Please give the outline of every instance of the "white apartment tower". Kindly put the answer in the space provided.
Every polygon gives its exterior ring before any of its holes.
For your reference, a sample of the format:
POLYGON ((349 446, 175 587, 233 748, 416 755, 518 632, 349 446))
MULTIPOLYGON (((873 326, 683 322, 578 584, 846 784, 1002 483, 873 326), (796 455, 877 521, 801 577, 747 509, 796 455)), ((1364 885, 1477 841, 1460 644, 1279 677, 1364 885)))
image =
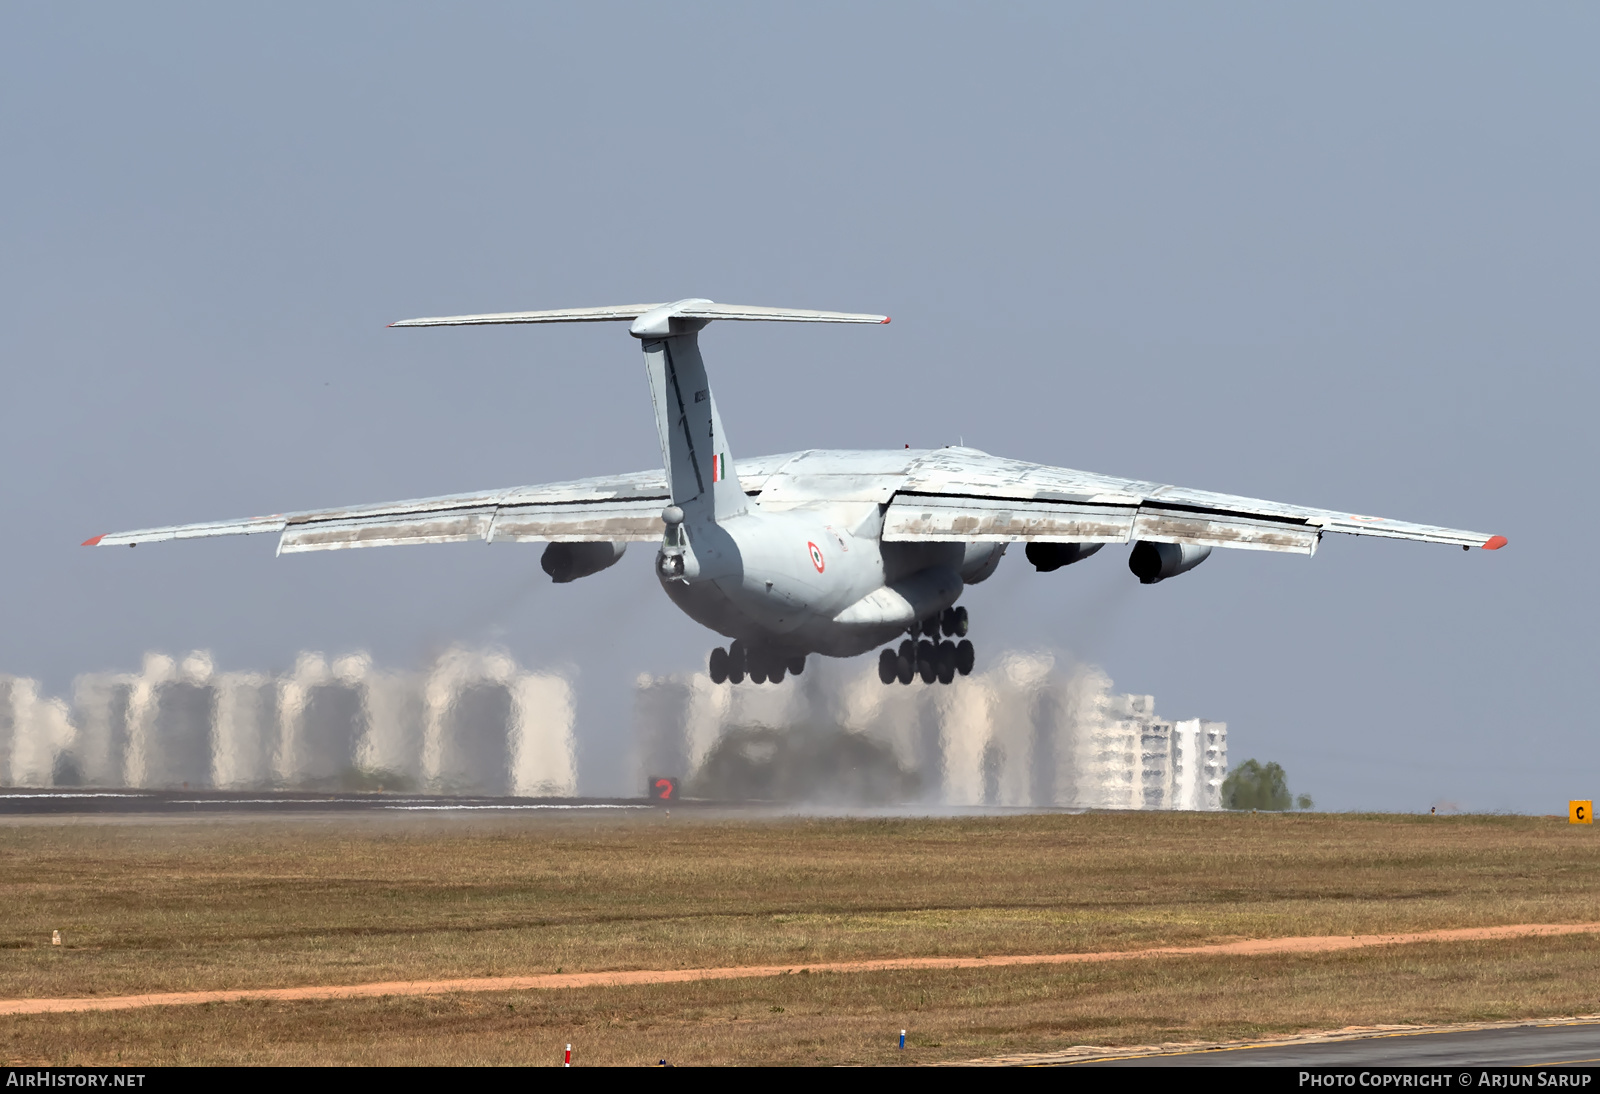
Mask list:
POLYGON ((527 796, 570 796, 576 793, 575 719, 571 683, 559 675, 526 672, 503 652, 448 650, 424 673, 377 670, 365 653, 330 659, 313 652, 301 653, 288 673, 217 672, 209 655, 196 651, 181 660, 149 653, 139 672, 83 674, 74 681, 72 705, 40 695, 36 681, 0 676, 0 785, 221 789, 284 788, 385 788, 527 796))

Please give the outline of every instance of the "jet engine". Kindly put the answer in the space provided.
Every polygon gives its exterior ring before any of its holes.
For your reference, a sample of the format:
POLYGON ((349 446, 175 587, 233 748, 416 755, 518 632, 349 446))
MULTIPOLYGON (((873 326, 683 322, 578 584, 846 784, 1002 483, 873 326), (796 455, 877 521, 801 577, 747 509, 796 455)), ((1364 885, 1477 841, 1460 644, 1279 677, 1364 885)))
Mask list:
POLYGON ((548 545, 541 558, 541 568, 557 583, 566 583, 601 571, 615 564, 622 557, 627 546, 626 542, 555 542, 548 545))
POLYGON ((1097 543, 1054 542, 1029 542, 1025 552, 1027 558, 1035 567, 1037 572, 1050 572, 1088 557, 1100 550, 1103 544, 1097 543))
POLYGON ((1139 579, 1142 584, 1153 584, 1185 572, 1197 566, 1209 556, 1212 547, 1140 541, 1134 545, 1129 557, 1129 568, 1139 579))
POLYGON ((969 585, 976 584, 986 579, 995 572, 1008 545, 1004 543, 971 542, 965 545, 963 559, 958 571, 964 584, 969 585))

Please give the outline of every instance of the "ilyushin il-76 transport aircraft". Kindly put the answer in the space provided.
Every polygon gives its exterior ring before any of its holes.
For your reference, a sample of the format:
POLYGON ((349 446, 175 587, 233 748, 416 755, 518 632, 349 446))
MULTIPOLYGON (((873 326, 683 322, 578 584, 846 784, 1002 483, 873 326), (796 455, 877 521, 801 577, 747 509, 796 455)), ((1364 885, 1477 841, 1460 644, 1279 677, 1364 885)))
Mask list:
POLYGON ((541 566, 558 584, 594 574, 618 562, 630 540, 657 542, 656 575, 667 595, 690 617, 733 641, 709 654, 709 674, 715 682, 778 681, 803 670, 808 654, 850 658, 880 647, 879 673, 883 683, 950 682, 975 664, 966 609, 955 604, 965 588, 992 575, 1010 544, 1022 541, 1028 561, 1046 573, 1088 558, 1108 543, 1132 543, 1128 567, 1143 584, 1156 584, 1199 566, 1216 547, 1312 554, 1327 531, 1496 550, 1506 538, 1169 486, 1011 460, 970 448, 874 451, 805 451, 736 461, 715 404, 698 343, 699 332, 714 320, 888 324, 887 316, 731 305, 686 298, 673 303, 412 319, 391 327, 626 321, 642 348, 665 468, 568 482, 108 534, 85 543, 102 546, 269 532, 280 534, 278 553, 459 541, 546 542, 541 566))

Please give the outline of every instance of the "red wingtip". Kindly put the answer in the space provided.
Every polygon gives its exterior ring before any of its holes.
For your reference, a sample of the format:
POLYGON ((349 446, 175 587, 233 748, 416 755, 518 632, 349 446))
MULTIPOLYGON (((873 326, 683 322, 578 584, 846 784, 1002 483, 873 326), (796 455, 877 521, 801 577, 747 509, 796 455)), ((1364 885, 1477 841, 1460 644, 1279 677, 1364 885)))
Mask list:
POLYGON ((880 325, 885 325, 891 323, 891 318, 886 316, 882 321, 881 319, 880 325))
POLYGON ((1506 537, 1499 535, 1495 535, 1482 545, 1482 549, 1489 550, 1497 550, 1506 545, 1508 541, 1506 537))
POLYGON ((104 534, 92 537, 81 544, 83 546, 97 546, 104 537, 104 534))

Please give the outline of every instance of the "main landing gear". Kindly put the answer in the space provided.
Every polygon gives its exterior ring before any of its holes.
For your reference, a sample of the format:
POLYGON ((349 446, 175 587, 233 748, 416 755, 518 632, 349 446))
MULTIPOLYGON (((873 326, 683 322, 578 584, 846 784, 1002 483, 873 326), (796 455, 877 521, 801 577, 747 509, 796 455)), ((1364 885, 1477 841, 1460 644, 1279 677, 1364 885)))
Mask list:
POLYGON ((747 679, 756 684, 768 682, 781 683, 787 674, 798 676, 804 671, 806 655, 785 655, 749 648, 742 640, 736 639, 726 649, 719 647, 712 650, 709 658, 708 669, 711 680, 718 685, 727 682, 738 684, 747 679))
POLYGON ((975 664, 975 650, 972 642, 964 637, 969 631, 968 611, 963 607, 954 607, 912 626, 909 630, 910 636, 896 649, 891 648, 880 651, 878 670, 880 681, 886 685, 898 682, 908 686, 918 676, 927 685, 937 680, 942 684, 950 684, 956 675, 969 676, 975 664), (916 641, 918 633, 925 636, 916 641), (950 639, 960 637, 959 643, 950 639))

